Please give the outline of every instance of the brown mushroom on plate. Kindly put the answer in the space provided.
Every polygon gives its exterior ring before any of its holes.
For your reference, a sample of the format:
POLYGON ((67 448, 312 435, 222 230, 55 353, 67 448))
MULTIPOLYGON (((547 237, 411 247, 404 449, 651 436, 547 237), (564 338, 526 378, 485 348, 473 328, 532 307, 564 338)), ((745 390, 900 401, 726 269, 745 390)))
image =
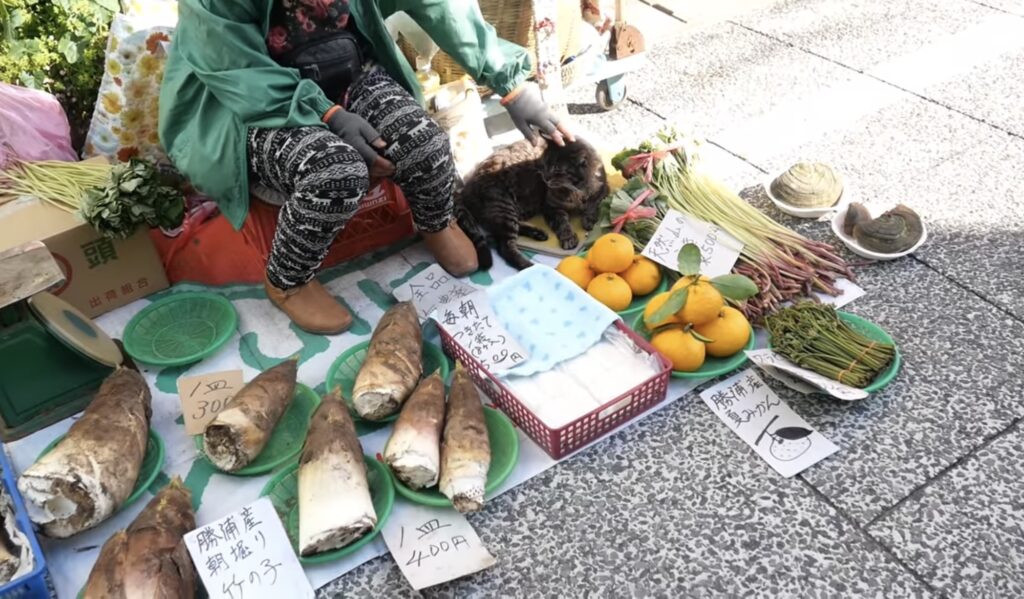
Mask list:
MULTIPOLYGON (((864 220, 863 215, 856 217, 851 227, 852 235, 859 245, 868 250, 882 254, 895 254, 911 249, 922 237, 924 233, 923 224, 918 214, 905 205, 901 204, 876 218, 864 220)), ((843 228, 850 223, 850 211, 855 210, 852 204, 843 228)), ((860 210, 866 211, 861 205, 860 210)))

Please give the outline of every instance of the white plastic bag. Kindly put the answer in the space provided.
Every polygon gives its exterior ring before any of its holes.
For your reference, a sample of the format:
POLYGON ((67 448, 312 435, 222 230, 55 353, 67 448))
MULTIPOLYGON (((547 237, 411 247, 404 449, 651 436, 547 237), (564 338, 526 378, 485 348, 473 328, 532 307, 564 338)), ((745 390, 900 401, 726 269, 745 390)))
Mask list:
POLYGON ((0 82, 0 170, 6 168, 9 162, 15 159, 28 160, 52 160, 75 161, 77 158, 71 144, 69 124, 65 112, 55 97, 47 93, 0 82))

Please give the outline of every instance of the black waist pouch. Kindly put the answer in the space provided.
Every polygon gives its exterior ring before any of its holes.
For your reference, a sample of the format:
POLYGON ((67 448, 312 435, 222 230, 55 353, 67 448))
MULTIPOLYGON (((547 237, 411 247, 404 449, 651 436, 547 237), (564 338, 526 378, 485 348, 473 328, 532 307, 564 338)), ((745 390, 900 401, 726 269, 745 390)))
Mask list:
POLYGON ((342 30, 306 43, 284 55, 279 61, 282 65, 299 70, 301 78, 314 80, 324 92, 329 100, 341 103, 348 88, 361 73, 364 59, 360 41, 356 35, 349 31, 342 30))

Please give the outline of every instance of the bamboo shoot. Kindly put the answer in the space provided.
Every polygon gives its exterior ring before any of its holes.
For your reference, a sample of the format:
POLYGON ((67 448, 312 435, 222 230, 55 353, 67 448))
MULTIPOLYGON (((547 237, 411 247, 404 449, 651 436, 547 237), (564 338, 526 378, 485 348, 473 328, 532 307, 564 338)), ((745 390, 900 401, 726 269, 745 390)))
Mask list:
POLYGON ((141 375, 133 370, 119 367, 104 381, 96 396, 58 445, 25 471, 18 480, 18 487, 24 497, 29 516, 49 537, 65 538, 92 527, 105 520, 118 509, 131 493, 138 477, 147 446, 151 406, 150 389, 141 375))
POLYGON ((298 479, 300 555, 306 556, 342 547, 363 536, 376 525, 377 518, 370 493, 363 453, 348 407, 337 390, 324 397, 320 406, 312 417, 310 428, 300 461, 298 479))
POLYGON ((0 488, 0 543, 0 586, 5 584, 31 571, 34 567, 36 559, 27 538, 18 528, 13 503, 6 489, 0 488))
POLYGON ((478 392, 467 371, 460 366, 456 370, 453 380, 448 403, 443 443, 441 449, 440 491, 449 499, 460 513, 478 511, 483 507, 486 481, 491 459, 488 433, 485 422, 483 409, 478 392))
POLYGON ((286 360, 278 365, 261 373, 241 389, 207 427, 204 433, 204 447, 206 455, 215 466, 226 472, 234 472, 250 464, 266 446, 279 420, 293 399, 296 384, 297 360, 286 360))
POLYGON ((353 393, 353 404, 360 417, 369 420, 380 420, 396 413, 415 388, 422 374, 422 334, 416 310, 411 302, 402 302, 389 309, 381 319, 372 336, 366 358, 356 378, 353 393))
POLYGON ((437 485, 440 465, 440 441, 444 419, 445 403, 445 388, 439 374, 435 373, 421 382, 404 406, 384 451, 384 460, 401 482, 413 489, 429 488, 437 485))
POLYGON ((156 495, 126 530, 119 531, 105 543, 91 572, 82 595, 82 599, 190 599, 195 597, 197 575, 183 538, 185 534, 195 528, 195 519, 192 509, 190 492, 181 482, 180 478, 176 478, 156 495))

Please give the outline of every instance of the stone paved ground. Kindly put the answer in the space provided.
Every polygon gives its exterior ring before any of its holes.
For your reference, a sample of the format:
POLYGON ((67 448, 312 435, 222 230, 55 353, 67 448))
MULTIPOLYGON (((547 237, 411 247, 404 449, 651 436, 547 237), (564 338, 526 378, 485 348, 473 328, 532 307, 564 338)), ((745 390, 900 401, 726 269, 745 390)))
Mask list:
MULTIPOLYGON (((663 0, 661 10, 632 2, 632 18, 654 37, 650 71, 629 76, 629 101, 615 113, 593 113, 591 88, 573 92, 575 118, 614 146, 631 143, 651 134, 666 121, 697 126, 710 140, 708 155, 717 175, 782 221, 822 240, 832 236, 823 223, 796 223, 768 208, 757 188, 764 176, 804 157, 828 161, 841 170, 857 198, 883 207, 903 201, 922 213, 930 228, 930 240, 913 258, 860 268, 858 281, 869 292, 849 309, 885 326, 899 341, 906 362, 896 383, 861 403, 843 404, 780 392, 795 409, 842 448, 839 453, 792 479, 780 479, 691 395, 500 497, 471 519, 500 562, 488 571, 424 592, 429 597, 929 596, 1014 597, 1024 596, 1024 357, 1024 251, 1024 108, 1024 3, 1017 0, 813 0, 706 2, 663 0)), ((390 557, 371 561, 324 590, 330 596, 413 596, 390 557)))

